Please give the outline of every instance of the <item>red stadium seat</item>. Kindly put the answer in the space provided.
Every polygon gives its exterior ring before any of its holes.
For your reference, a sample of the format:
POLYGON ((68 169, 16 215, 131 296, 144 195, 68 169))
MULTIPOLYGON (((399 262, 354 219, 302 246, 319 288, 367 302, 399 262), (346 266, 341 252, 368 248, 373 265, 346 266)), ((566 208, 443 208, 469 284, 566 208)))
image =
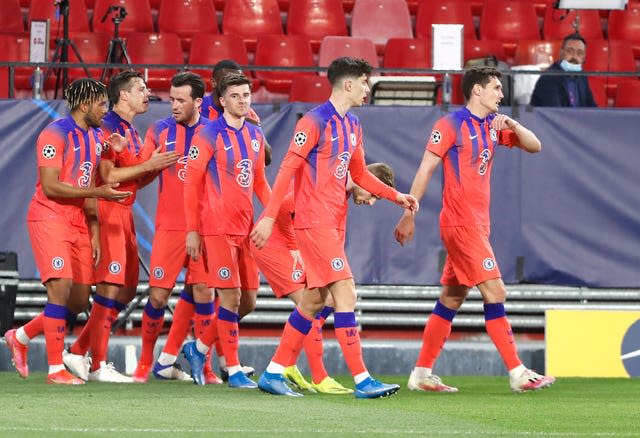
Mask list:
POLYGON ((595 101, 598 107, 608 107, 607 86, 607 78, 603 77, 589 76, 588 80, 591 91, 595 101))
POLYGON ((346 56, 361 58, 366 60, 374 67, 378 67, 379 64, 374 43, 369 38, 338 36, 328 36, 323 39, 320 47, 318 63, 320 67, 327 67, 335 58, 346 56))
POLYGON ((464 40, 463 56, 465 62, 474 59, 482 58, 490 56, 494 56, 501 61, 507 61, 508 57, 504 47, 501 41, 484 39, 482 40, 464 40))
POLYGON ((575 33, 574 23, 576 19, 576 14, 579 18, 579 33, 588 41, 594 39, 602 39, 603 35, 599 12, 598 10, 579 10, 581 11, 572 10, 568 11, 551 8, 547 8, 545 12, 543 27, 543 35, 545 40, 560 40, 569 35, 575 33))
POLYGON ((640 108, 640 80, 636 80, 620 82, 617 87, 616 94, 614 100, 614 107, 627 107, 640 108))
POLYGON ((162 33, 176 33, 181 38, 183 49, 188 52, 193 36, 198 33, 204 33, 215 34, 219 32, 214 4, 211 0, 194 0, 190 1, 178 0, 162 0, 159 11, 158 18, 158 30, 162 33))
POLYGON ((19 0, 4 0, 2 6, 2 14, 0 14, 0 33, 6 33, 19 34, 25 32, 25 28, 21 10, 19 0))
POLYGON ((95 0, 95 5, 93 13, 93 31, 106 33, 110 35, 114 34, 114 24, 112 20, 115 16, 115 12, 110 13, 107 17, 104 22, 101 21, 109 7, 114 5, 124 7, 127 14, 124 19, 120 22, 119 31, 121 35, 124 35, 137 32, 149 33, 154 31, 151 9, 149 0, 95 0))
POLYGON ((368 38, 372 40, 376 46, 378 54, 383 54, 386 43, 389 38, 413 38, 413 34, 410 15, 405 0, 357 0, 352 11, 351 30, 351 36, 368 38))
POLYGON ((287 18, 287 34, 292 35, 301 35, 309 38, 314 52, 318 52, 322 38, 329 35, 348 36, 346 20, 341 0, 297 0, 290 3, 287 18))
MULTIPOLYGON (((264 35, 258 37, 257 41, 254 64, 256 66, 308 67, 315 67, 311 46, 308 40, 302 36, 290 35, 264 35)), ((292 78, 296 76, 315 75, 315 72, 295 72, 273 71, 255 71, 256 78, 262 80, 265 85, 267 90, 273 92, 289 92, 292 78)))
POLYGON ((436 0, 434 1, 424 1, 420 3, 416 18, 416 38, 421 38, 429 40, 432 38, 432 24, 460 24, 464 25, 464 29, 463 34, 466 39, 477 39, 475 26, 471 8, 471 3, 467 1, 453 0, 436 0))
POLYGON ((7 68, 0 68, 0 99, 5 99, 9 97, 9 87, 8 83, 9 77, 7 68))
MULTIPOLYGON (((616 72, 623 72, 636 71, 636 66, 632 48, 627 41, 619 40, 594 40, 587 43, 585 62, 583 68, 585 71, 616 72)), ((616 89, 618 83, 631 79, 630 77, 607 77, 606 81, 607 97, 614 97, 616 89)))
MULTIPOLYGON (((247 50, 244 41, 241 36, 231 35, 203 34, 197 34, 193 38, 189 55, 189 64, 207 64, 211 66, 208 70, 194 69, 193 71, 201 75, 210 88, 210 81, 208 80, 211 76, 213 67, 216 63, 224 59, 231 59, 241 65, 249 65, 247 50)), ((260 85, 260 81, 256 80, 252 84, 254 92, 260 85)), ((251 76, 250 72, 245 72, 246 76, 251 76)))
MULTIPOLYGON (((58 7, 54 5, 54 2, 50 0, 31 0, 31 4, 29 8, 27 27, 28 30, 32 20, 50 20, 50 25, 51 43, 55 44, 55 35, 58 34, 62 39, 63 28, 62 17, 58 13, 58 7)), ((89 32, 89 24, 86 5, 84 0, 69 0, 69 32, 89 32)))
POLYGON ((226 0, 222 22, 222 29, 224 34, 230 34, 239 35, 243 37, 249 51, 254 52, 257 36, 275 34, 283 34, 282 21, 281 22, 280 12, 277 0, 226 0))
MULTIPOLYGON (((431 46, 426 40, 418 39, 393 38, 388 40, 385 50, 383 65, 384 68, 403 68, 426 69, 430 69, 432 64, 431 59, 431 46)), ((404 73, 404 75, 414 75, 414 73, 404 73)))
MULTIPOLYGON (((82 62, 89 64, 94 63, 104 63, 108 52, 110 39, 109 35, 100 33, 76 33, 70 34, 70 38, 77 48, 79 53, 82 58, 82 62)), ((78 78, 86 77, 86 72, 81 68, 70 68, 68 74, 71 81, 78 78)), ((103 69, 97 68, 89 68, 89 74, 95 79, 100 79, 103 69)), ((69 50, 69 62, 79 62, 78 58, 73 50, 69 50)))
MULTIPOLYGON (((2 49, 0 52, 0 61, 29 62, 29 36, 19 35, 0 34, 0 46, 2 49)), ((19 67, 14 69, 14 81, 15 89, 27 90, 31 89, 30 79, 33 69, 28 67, 19 67)), ((8 68, 0 68, 0 69, 8 72, 8 68)))
POLYGON ((176 69, 149 69, 147 74, 148 76, 147 85, 151 88, 161 92, 168 91, 170 82, 173 75, 181 68, 184 63, 183 55, 179 37, 175 34, 170 33, 162 34, 153 33, 151 34, 132 34, 127 37, 127 49, 131 58, 131 62, 135 64, 172 64, 176 65, 176 69))
POLYGON ((294 102, 301 102, 320 103, 326 101, 329 97, 331 93, 331 87, 326 77, 316 76, 297 76, 292 79, 291 89, 289 95, 289 101, 294 102))
POLYGON ((559 54, 562 44, 561 40, 550 41, 540 40, 522 40, 518 42, 514 63, 517 65, 527 65, 550 64, 559 59, 559 54))
POLYGON ((517 41, 524 39, 540 39, 540 35, 536 13, 534 4, 528 1, 492 0, 485 0, 483 11, 480 21, 480 38, 497 40, 502 42, 508 55, 514 55, 517 41))
POLYGON ((610 39, 614 39, 627 40, 632 44, 634 52, 636 58, 640 58, 640 3, 628 4, 625 10, 614 10, 610 12, 608 23, 608 35, 610 39))

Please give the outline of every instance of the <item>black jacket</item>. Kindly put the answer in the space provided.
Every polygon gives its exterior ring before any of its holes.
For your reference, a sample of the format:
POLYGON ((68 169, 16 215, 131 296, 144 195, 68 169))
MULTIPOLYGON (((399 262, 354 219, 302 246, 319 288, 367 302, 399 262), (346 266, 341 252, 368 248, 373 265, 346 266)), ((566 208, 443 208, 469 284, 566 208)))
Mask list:
MULTIPOLYGON (((576 85, 577 95, 580 107, 595 107, 597 106, 589 86, 587 76, 555 75, 546 75, 543 73, 536 83, 534 90, 532 94, 530 103, 534 106, 559 107, 571 107, 569 99, 567 80, 572 77, 576 85)), ((548 69, 548 71, 564 71, 560 66, 560 62, 554 62, 548 69)))

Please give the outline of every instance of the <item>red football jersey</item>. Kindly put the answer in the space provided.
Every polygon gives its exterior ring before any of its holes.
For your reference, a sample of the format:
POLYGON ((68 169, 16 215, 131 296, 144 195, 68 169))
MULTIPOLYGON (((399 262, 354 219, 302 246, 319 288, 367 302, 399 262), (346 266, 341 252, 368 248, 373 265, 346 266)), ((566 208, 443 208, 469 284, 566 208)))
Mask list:
POLYGON ((495 131, 491 126, 494 114, 482 119, 475 116, 465 107, 438 120, 435 124, 426 148, 443 159, 444 179, 443 206, 440 218, 440 226, 490 225, 489 209, 490 199, 490 177, 495 147, 499 144, 512 148, 517 142, 517 137, 512 130, 495 131))

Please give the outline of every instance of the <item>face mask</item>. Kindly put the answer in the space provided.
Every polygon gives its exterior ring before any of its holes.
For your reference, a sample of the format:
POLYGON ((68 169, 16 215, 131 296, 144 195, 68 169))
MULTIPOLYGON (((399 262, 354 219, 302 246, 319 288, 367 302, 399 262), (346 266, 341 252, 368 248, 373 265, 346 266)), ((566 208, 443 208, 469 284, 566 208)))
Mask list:
POLYGON ((566 60, 562 60, 560 64, 561 68, 565 71, 570 72, 578 72, 582 71, 582 64, 575 64, 571 63, 566 60))

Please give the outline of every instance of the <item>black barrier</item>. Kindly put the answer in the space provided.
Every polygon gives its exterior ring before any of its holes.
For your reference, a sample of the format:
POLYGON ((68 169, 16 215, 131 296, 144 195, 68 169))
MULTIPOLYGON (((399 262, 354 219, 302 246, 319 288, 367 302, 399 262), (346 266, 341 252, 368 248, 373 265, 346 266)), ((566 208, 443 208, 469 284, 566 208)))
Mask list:
POLYGON ((0 252, 0 335, 4 335, 4 333, 12 327, 19 279, 18 273, 17 254, 14 252, 0 252))

